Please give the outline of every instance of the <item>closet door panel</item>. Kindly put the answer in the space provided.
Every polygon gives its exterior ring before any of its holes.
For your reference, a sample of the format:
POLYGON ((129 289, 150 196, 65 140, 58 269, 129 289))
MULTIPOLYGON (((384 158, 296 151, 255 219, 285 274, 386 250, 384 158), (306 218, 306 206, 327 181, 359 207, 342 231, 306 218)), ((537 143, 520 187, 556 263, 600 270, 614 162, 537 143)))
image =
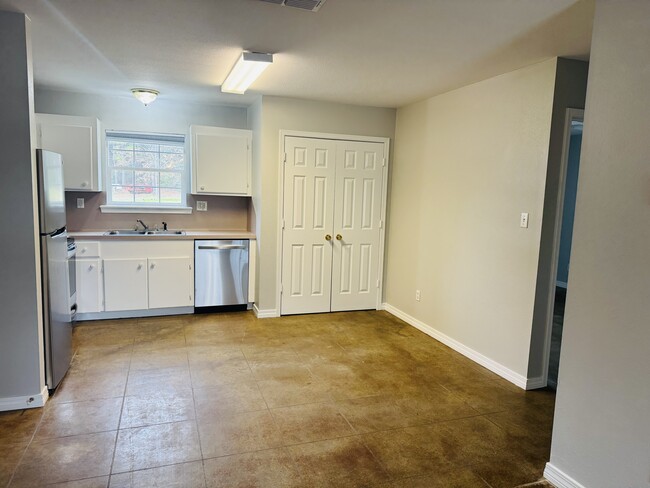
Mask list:
POLYGON ((286 137, 285 145, 283 215, 282 285, 281 314, 317 313, 330 311, 332 264, 332 239, 328 240, 327 235, 331 238, 334 216, 334 198, 336 143, 330 140, 314 139, 295 137, 286 137))
POLYGON ((337 145, 335 196, 334 201, 334 237, 332 274, 331 311, 375 309, 377 302, 379 255, 380 242, 381 196, 383 185, 384 145, 379 143, 339 141, 337 145))

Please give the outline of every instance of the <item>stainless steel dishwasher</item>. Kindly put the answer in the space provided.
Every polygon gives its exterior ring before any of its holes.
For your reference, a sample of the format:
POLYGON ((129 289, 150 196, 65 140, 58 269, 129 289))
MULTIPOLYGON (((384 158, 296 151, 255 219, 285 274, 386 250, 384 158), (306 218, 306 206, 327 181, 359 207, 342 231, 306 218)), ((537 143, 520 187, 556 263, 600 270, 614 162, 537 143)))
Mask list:
POLYGON ((249 240, 195 240, 195 312, 202 312, 226 310, 245 310, 248 302, 249 252, 249 240))

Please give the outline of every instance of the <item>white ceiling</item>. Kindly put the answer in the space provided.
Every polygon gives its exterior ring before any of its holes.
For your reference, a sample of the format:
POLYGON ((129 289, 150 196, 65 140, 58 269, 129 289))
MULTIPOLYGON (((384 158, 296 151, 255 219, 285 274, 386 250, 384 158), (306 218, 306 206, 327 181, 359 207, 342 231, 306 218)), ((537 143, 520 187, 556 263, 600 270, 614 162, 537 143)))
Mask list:
POLYGON ((125 95, 131 87, 141 86, 159 89, 165 98, 248 105, 256 93, 377 106, 396 107, 555 56, 587 59, 590 46, 594 0, 330 0, 316 13, 250 0, 0 0, 0 9, 25 12, 32 20, 34 71, 36 85, 83 92, 125 95), (243 49, 275 53, 274 63, 244 96, 221 94, 218 88, 243 49))

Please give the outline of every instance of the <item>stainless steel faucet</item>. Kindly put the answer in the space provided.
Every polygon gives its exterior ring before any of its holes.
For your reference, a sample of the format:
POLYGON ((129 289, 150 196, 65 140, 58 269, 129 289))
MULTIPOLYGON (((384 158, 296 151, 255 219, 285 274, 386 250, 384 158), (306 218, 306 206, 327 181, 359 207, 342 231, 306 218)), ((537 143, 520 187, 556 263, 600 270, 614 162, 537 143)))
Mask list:
MULTIPOLYGON (((137 218, 136 223, 142 224, 144 232, 145 231, 146 231, 150 228, 140 219, 138 219, 137 218)), ((137 224, 136 225, 136 231, 137 229, 137 224)))

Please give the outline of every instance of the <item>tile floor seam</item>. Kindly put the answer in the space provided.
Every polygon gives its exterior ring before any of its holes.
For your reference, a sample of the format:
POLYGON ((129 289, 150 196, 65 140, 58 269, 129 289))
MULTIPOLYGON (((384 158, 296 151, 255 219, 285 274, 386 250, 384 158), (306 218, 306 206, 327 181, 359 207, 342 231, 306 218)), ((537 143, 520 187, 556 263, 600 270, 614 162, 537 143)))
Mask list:
MULTIPOLYGON (((484 478, 484 477, 477 473, 473 473, 486 485, 487 488, 496 488, 484 478)), ((470 464, 465 464, 461 466, 462 468, 469 469, 480 466, 482 464, 480 463, 468 463, 470 464)), ((472 472, 474 472, 473 469, 472 472)))
POLYGON ((174 466, 179 466, 187 464, 196 463, 204 461, 203 459, 193 459, 185 461, 158 465, 129 470, 114 472, 112 472, 108 475, 100 475, 103 476, 107 476, 111 477, 124 474, 141 472, 174 466))
POLYGON ((389 472, 387 466, 385 466, 383 462, 379 459, 375 452, 370 448, 365 440, 363 435, 359 435, 359 439, 366 449, 381 468, 384 473, 389 480, 394 481, 398 481, 392 477, 389 472))
POLYGON ((52 441, 58 439, 64 439, 81 436, 86 435, 98 434, 114 432, 118 433, 120 429, 108 429, 106 430, 101 430, 90 432, 85 432, 74 434, 64 435, 58 436, 44 437, 37 439, 35 439, 35 443, 38 443, 52 441))
POLYGON ((113 453, 111 458, 111 462, 109 468, 109 486, 110 484, 110 476, 113 470, 115 459, 117 452, 117 448, 122 418, 124 411, 126 391, 127 391, 129 378, 131 371, 131 364, 133 360, 134 349, 135 341, 135 337, 132 340, 129 357, 129 365, 127 371, 127 379, 125 383, 122 397, 122 401, 120 411, 120 415, 118 421, 117 431, 115 437, 115 442, 113 448, 113 453))
POLYGON ((199 451, 201 458, 201 468, 203 472, 204 483, 206 487, 208 486, 207 477, 205 470, 205 467, 203 459, 203 450, 198 422, 198 414, 196 408, 196 402, 195 391, 193 383, 192 374, 192 369, 190 364, 189 355, 187 348, 187 338, 186 334, 185 327, 183 327, 183 333, 185 341, 186 346, 185 347, 186 350, 187 364, 189 372, 193 406, 194 412, 194 421, 197 433, 197 437, 199 445, 199 451))
MULTIPOLYGON (((251 454, 277 450, 286 450, 291 458, 295 466, 295 459, 288 448, 321 443, 336 440, 348 438, 361 437, 357 435, 351 435, 349 436, 345 436, 328 439, 323 439, 302 443, 286 445, 281 446, 255 450, 251 451, 232 453, 214 457, 203 459, 204 463, 211 460, 251 454)), ((370 449, 365 444, 361 438, 359 440, 375 461, 385 475, 387 480, 391 479, 381 462, 378 461, 370 449)), ((297 469, 297 465, 296 467, 298 476, 302 479, 304 478, 301 470, 297 469)))
POLYGON ((63 481, 51 483, 46 483, 45 487, 54 486, 59 485, 57 484, 66 483, 64 484, 70 483, 88 480, 92 480, 93 479, 106 477, 109 478, 110 474, 109 475, 89 476, 90 477, 77 478, 66 481, 63 481))
MULTIPOLYGON (((44 416, 43 410, 40 414, 40 417, 37 424, 24 449, 20 457, 18 462, 17 462, 6 486, 10 487, 13 482, 18 469, 21 465, 30 446, 34 440, 37 433, 43 420, 44 416)), ((45 409, 45 405, 41 408, 45 409)))
POLYGON ((10 487, 15 477, 15 475, 23 460, 28 448, 31 443, 31 440, 25 447, 20 457, 18 462, 16 464, 10 477, 6 486, 8 488, 10 487))
MULTIPOLYGON (((268 402, 261 389, 259 383, 260 379, 259 381, 253 374, 253 380, 266 406, 267 411, 270 411, 270 406, 269 408, 268 402)), ((246 362, 251 373, 252 375, 252 368, 251 368, 249 360, 244 352, 240 347, 239 350, 243 356, 246 362)))

